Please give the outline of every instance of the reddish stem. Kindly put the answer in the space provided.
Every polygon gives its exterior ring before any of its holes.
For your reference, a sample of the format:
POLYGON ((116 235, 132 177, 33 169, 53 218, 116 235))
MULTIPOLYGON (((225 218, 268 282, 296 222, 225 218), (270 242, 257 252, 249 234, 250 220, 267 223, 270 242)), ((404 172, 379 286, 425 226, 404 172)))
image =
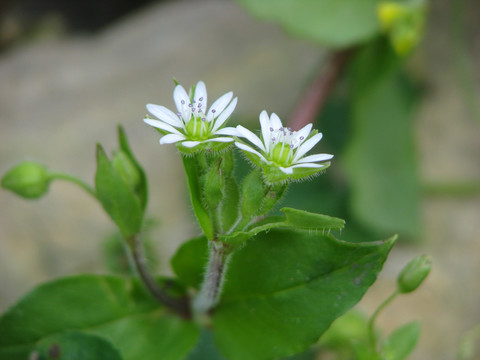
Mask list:
POLYGON ((350 58, 354 51, 354 49, 350 48, 349 49, 341 50, 333 53, 318 75, 313 81, 291 115, 289 125, 294 130, 298 130, 308 124, 313 122, 316 116, 321 110, 343 71, 350 58))

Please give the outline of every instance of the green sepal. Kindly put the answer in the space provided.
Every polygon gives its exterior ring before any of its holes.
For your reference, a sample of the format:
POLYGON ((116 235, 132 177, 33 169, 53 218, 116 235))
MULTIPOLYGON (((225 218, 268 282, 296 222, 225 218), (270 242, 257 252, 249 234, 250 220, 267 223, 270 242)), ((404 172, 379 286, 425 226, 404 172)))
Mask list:
POLYGON ((415 347, 418 341, 420 333, 420 326, 418 321, 413 321, 402 326, 393 331, 385 341, 381 344, 381 359, 396 360, 403 360, 408 357, 415 347))
POLYGON ((148 200, 148 189, 147 178, 145 172, 133 154, 130 148, 126 134, 122 126, 118 126, 118 137, 119 147, 128 158, 136 169, 137 173, 138 179, 135 184, 134 191, 138 197, 143 211, 145 211, 148 200))
POLYGON ((247 231, 240 231, 227 235, 220 235, 219 240, 232 246, 239 246, 259 233, 275 228, 283 227, 284 228, 298 229, 324 232, 334 230, 340 230, 344 227, 345 223, 343 219, 332 217, 325 215, 310 213, 305 211, 289 208, 282 208, 281 210, 285 215, 285 217, 279 216, 275 216, 269 217, 251 225, 247 231))
POLYGON ((203 232, 208 239, 213 239, 214 235, 213 225, 208 212, 204 205, 202 198, 202 191, 201 180, 202 172, 200 167, 199 158, 200 155, 192 156, 184 156, 182 158, 186 175, 188 188, 193 209, 198 222, 203 232))
POLYGON ((306 180, 314 176, 318 175, 325 170, 330 166, 330 162, 324 162, 320 168, 294 168, 292 174, 286 174, 277 167, 272 165, 264 164, 263 168, 263 172, 264 176, 266 182, 271 184, 282 183, 294 182, 306 180))
POLYGON ((232 142, 207 142, 201 143, 191 148, 186 147, 177 142, 177 147, 181 153, 187 155, 191 155, 196 154, 200 152, 204 152, 214 154, 222 153, 224 151, 234 143, 232 142))
POLYGON ((30 359, 34 358, 40 360, 96 360, 100 359, 105 360, 123 360, 117 349, 106 339, 101 337, 77 331, 66 331, 61 333, 55 334, 47 338, 40 341, 37 346, 37 349, 30 354, 30 359))
POLYGON ((97 169, 95 177, 95 185, 97 196, 106 212, 116 224, 125 239, 139 232, 142 226, 144 212, 141 205, 139 197, 137 197, 130 185, 114 167, 106 155, 101 145, 97 145, 97 151, 96 155, 97 161, 97 169))

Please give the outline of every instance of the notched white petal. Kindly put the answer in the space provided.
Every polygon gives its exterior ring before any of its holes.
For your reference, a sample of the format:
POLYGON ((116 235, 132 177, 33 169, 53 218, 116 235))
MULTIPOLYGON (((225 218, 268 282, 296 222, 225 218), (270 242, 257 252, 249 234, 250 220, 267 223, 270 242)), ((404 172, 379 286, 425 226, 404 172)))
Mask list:
POLYGON ((277 130, 282 127, 283 127, 282 123, 279 117, 274 113, 272 113, 270 117, 270 123, 272 127, 276 130, 277 130))
POLYGON ((267 150, 266 149, 264 145, 260 139, 254 133, 240 125, 238 125, 237 128, 240 137, 244 137, 245 138, 255 145, 260 149, 265 152, 267 150))
POLYGON ((188 109, 188 104, 190 104, 190 99, 187 93, 183 87, 184 86, 178 85, 177 85, 174 90, 173 95, 174 101, 176 105, 178 112, 182 113, 183 115, 185 112, 185 108, 187 107, 188 109))
POLYGON ((235 136, 239 136, 239 133, 237 129, 232 127, 228 127, 220 129, 214 133, 217 135, 224 135, 235 136))
POLYGON ((168 134, 164 136, 159 140, 160 145, 161 144, 169 144, 184 140, 185 140, 185 136, 184 135, 172 134, 168 134))
POLYGON ((263 140, 267 154, 269 151, 271 128, 271 126, 268 114, 264 109, 260 114, 259 117, 261 128, 263 140))
POLYGON ((319 133, 318 133, 306 141, 301 145, 298 148, 296 152, 294 157, 293 162, 297 162, 300 158, 315 146, 321 139, 323 134, 319 133))
POLYGON ((216 100, 211 106, 207 114, 207 119, 210 121, 215 117, 219 115, 227 106, 230 102, 233 96, 233 92, 228 92, 216 100))
POLYGON ((238 97, 232 100, 232 101, 228 106, 218 117, 215 121, 215 122, 214 126, 212 130, 214 132, 221 127, 230 116, 233 112, 237 104, 238 97))
POLYGON ((316 162, 324 161, 332 159, 334 156, 330 154, 316 154, 308 156, 307 156, 297 160, 297 163, 301 163, 316 162))
POLYGON ((146 118, 145 120, 144 118, 144 122, 149 125, 160 129, 171 133, 176 134, 183 135, 179 131, 170 125, 162 121, 151 119, 146 118))
POLYGON ((149 112, 161 120, 175 127, 182 127, 182 122, 175 113, 163 106, 159 105, 151 104, 147 104, 146 107, 149 112))
POLYGON ((249 152, 257 156, 264 162, 268 164, 271 164, 271 162, 267 160, 264 156, 254 149, 249 146, 239 142, 235 142, 235 145, 242 150, 249 152))

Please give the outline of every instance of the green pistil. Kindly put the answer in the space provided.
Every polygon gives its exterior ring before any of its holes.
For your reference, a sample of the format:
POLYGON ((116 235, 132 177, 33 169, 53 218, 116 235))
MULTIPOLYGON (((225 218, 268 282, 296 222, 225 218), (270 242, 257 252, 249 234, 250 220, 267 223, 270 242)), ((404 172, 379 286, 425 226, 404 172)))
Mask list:
POLYGON ((191 120, 186 124, 185 129, 189 139, 197 141, 205 140, 209 138, 210 133, 209 122, 203 121, 201 117, 196 117, 192 116, 191 120))
POLYGON ((275 145, 271 151, 269 160, 273 161, 277 166, 286 167, 290 165, 291 163, 292 157, 291 150, 290 146, 284 143, 279 143, 275 145))

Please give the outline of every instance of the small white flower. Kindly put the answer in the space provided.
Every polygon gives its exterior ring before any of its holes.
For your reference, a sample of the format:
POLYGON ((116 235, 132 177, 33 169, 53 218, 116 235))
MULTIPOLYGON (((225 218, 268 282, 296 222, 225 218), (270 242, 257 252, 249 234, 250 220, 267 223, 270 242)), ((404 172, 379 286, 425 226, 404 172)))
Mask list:
POLYGON ((237 147, 257 157, 265 164, 280 169, 284 174, 289 175, 293 174, 295 168, 302 168, 321 169, 327 167, 327 164, 320 164, 318 163, 332 159, 334 155, 326 154, 318 154, 303 156, 321 140, 323 134, 314 132, 312 135, 312 124, 307 125, 298 131, 293 131, 289 128, 283 126, 279 117, 274 113, 269 117, 265 109, 259 116, 261 127, 262 138, 257 137, 254 133, 240 125, 237 126, 237 136, 245 138, 258 148, 258 150, 253 147, 242 142, 234 142, 237 147))
POLYGON ((160 120, 145 118, 144 122, 159 129, 165 134, 160 140, 160 144, 177 143, 187 148, 193 148, 202 143, 215 142, 223 143, 235 141, 230 137, 219 137, 222 135, 236 135, 236 129, 231 127, 222 128, 226 121, 235 109, 237 102, 237 98, 233 99, 233 93, 229 92, 223 95, 213 103, 207 112, 207 94, 206 87, 203 81, 199 81, 195 87, 191 98, 180 84, 174 88, 173 96, 177 109, 177 113, 175 113, 165 107, 160 105, 150 104, 146 105, 148 111, 160 120))

